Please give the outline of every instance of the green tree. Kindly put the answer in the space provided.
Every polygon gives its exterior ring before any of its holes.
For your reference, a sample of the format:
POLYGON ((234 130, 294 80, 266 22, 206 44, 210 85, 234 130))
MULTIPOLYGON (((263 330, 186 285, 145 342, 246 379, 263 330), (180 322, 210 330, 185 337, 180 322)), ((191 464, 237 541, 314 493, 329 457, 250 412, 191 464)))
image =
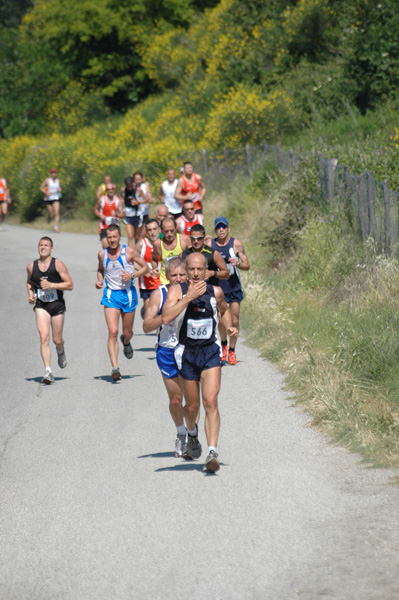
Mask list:
POLYGON ((399 14, 396 0, 382 0, 378 3, 370 0, 356 0, 354 7, 352 30, 352 52, 347 56, 346 69, 346 74, 353 93, 354 100, 363 112, 374 107, 380 102, 389 98, 396 98, 399 85, 399 14))

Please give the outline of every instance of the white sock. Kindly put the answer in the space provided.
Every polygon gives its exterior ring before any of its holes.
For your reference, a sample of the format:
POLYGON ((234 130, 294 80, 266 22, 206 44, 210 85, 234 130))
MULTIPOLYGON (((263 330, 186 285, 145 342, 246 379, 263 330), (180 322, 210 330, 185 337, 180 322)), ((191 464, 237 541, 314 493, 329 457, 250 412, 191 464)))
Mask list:
POLYGON ((56 348, 58 354, 62 354, 64 351, 64 346, 61 351, 56 348))
POLYGON ((197 425, 196 428, 193 430, 189 430, 187 427, 188 434, 193 437, 197 435, 198 431, 197 425))
POLYGON ((182 436, 186 434, 186 428, 184 424, 182 424, 176 428, 177 430, 177 435, 182 436))
POLYGON ((51 373, 52 371, 51 367, 46 367, 46 373, 51 373))
POLYGON ((217 454, 217 447, 213 446, 208 446, 208 453, 212 452, 210 451, 212 450, 216 452, 217 454))

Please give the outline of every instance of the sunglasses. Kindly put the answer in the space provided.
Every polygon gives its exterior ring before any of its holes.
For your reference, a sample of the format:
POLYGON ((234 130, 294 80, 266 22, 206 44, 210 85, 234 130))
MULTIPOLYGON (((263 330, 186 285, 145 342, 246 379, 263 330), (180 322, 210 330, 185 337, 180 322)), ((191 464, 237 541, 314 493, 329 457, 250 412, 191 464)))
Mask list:
POLYGON ((218 224, 215 229, 218 230, 223 228, 223 229, 227 228, 227 225, 222 224, 218 224))
POLYGON ((193 241, 203 240, 205 236, 195 237, 190 236, 190 239, 193 241))

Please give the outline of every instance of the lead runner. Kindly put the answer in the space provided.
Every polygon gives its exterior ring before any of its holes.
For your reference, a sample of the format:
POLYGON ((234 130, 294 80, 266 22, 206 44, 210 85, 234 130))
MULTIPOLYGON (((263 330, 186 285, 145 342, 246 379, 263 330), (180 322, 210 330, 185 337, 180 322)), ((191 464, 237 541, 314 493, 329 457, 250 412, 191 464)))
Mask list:
POLYGON ((183 458, 194 459, 201 457, 202 449, 198 437, 198 429, 196 421, 200 405, 200 389, 201 389, 205 415, 205 430, 208 446, 208 453, 204 467, 205 472, 213 473, 219 470, 220 466, 217 449, 220 425, 220 416, 218 408, 218 397, 221 381, 221 347, 216 335, 219 311, 223 322, 230 335, 235 335, 236 331, 232 324, 230 311, 220 287, 211 285, 205 281, 207 262, 203 254, 193 252, 187 259, 186 267, 188 282, 171 286, 162 313, 162 321, 166 325, 174 321, 179 343, 175 349, 175 358, 182 385, 185 401, 184 414, 188 433, 183 452, 183 458))

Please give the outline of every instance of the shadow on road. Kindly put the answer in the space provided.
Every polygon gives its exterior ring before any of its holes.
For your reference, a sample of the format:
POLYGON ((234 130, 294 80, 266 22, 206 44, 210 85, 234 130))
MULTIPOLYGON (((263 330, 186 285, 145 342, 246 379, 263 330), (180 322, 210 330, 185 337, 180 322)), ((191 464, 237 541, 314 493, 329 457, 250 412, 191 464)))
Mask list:
MULTIPOLYGON (((25 381, 29 381, 37 383, 41 383, 43 376, 41 376, 39 377, 25 378, 25 381)), ((55 382, 64 380, 68 380, 71 378, 67 377, 54 377, 55 381, 55 382)), ((49 387, 52 385, 48 386, 45 384, 42 385, 45 387, 49 387)))
POLYGON ((192 471, 194 470, 202 472, 203 470, 203 464, 200 464, 192 462, 182 462, 172 466, 160 468, 155 470, 155 472, 174 471, 192 471))
POLYGON ((155 353, 155 349, 153 345, 152 347, 148 348, 135 348, 135 352, 151 352, 155 353))
POLYGON ((174 452, 158 452, 160 453, 156 453, 138 456, 138 458, 167 458, 174 457, 174 452))
MULTIPOLYGON (((104 375, 102 376, 94 376, 93 378, 96 380, 103 381, 109 383, 115 384, 120 382, 117 382, 113 381, 110 375, 104 375)), ((136 374, 138 375, 122 375, 121 378, 123 380, 132 379, 137 377, 141 377, 144 375, 140 374, 136 374)))

